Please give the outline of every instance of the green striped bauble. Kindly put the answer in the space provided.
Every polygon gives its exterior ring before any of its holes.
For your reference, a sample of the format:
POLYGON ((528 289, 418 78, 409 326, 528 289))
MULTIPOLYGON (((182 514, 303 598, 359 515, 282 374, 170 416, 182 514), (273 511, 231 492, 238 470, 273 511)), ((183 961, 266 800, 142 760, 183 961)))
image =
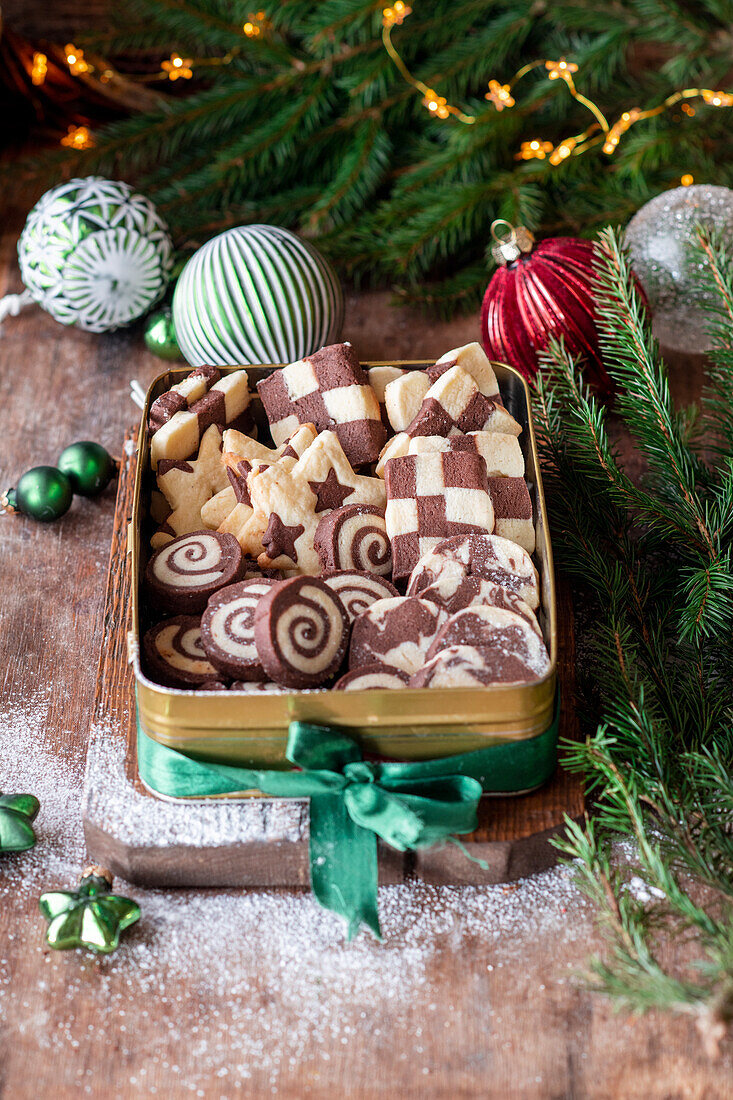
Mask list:
POLYGON ((229 229, 206 243, 189 259, 178 280, 173 300, 173 318, 176 340, 186 360, 193 366, 210 365, 285 363, 295 361, 338 339, 343 321, 343 294, 335 272, 315 248, 284 228, 266 225, 250 225, 229 229))

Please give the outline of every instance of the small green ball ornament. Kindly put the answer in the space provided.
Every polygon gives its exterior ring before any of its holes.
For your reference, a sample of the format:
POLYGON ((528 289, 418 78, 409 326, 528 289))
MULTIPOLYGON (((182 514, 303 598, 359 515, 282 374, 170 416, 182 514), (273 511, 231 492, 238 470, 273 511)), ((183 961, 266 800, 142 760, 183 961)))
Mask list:
POLYGON ((145 322, 144 341, 147 349, 153 354, 164 360, 171 361, 178 361, 184 359, 176 339, 171 307, 166 306, 151 313, 145 322))
POLYGON ((50 522, 59 518, 67 512, 72 502, 73 492, 71 484, 65 473, 53 466, 40 466, 31 469, 22 475, 15 490, 16 506, 21 513, 42 522, 50 522))
POLYGON ((89 441, 81 441, 68 446, 61 454, 58 461, 58 468, 68 479, 75 494, 86 496, 94 496, 102 492, 110 482, 115 470, 115 463, 106 449, 97 443, 89 441))

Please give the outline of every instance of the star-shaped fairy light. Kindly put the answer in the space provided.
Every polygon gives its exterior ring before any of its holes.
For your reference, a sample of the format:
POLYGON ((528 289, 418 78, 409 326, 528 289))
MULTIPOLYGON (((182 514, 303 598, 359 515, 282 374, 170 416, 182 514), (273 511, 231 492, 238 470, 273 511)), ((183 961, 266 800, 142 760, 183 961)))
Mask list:
POLYGON ((189 79, 193 76, 191 65, 192 65, 192 58, 182 58, 175 52, 171 54, 170 59, 163 61, 161 65, 162 71, 166 73, 169 80, 174 81, 180 78, 189 79))
POLYGON ((515 105, 515 100, 511 94, 511 88, 509 84, 502 84, 495 79, 491 79, 488 86, 489 90, 483 98, 493 103, 497 111, 500 112, 505 108, 509 108, 515 105))
POLYGON ((534 140, 522 142, 519 153, 515 155, 517 159, 525 160, 538 159, 545 159, 548 154, 552 152, 554 147, 552 142, 533 139, 534 140))
POLYGON ((565 80, 567 84, 572 84, 572 74, 578 71, 578 64, 566 61, 565 58, 561 58, 558 62, 548 61, 544 62, 549 80, 560 79, 565 80))

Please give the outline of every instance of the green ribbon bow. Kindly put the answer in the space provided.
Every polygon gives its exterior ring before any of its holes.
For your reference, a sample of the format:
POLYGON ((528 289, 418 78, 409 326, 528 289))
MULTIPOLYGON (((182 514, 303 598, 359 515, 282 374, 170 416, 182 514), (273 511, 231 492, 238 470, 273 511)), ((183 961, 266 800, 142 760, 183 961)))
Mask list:
POLYGON ((299 771, 265 771, 196 760, 154 741, 138 729, 138 763, 141 776, 154 791, 172 797, 204 797, 254 789, 276 797, 310 797, 310 869, 313 892, 320 904, 347 919, 350 939, 364 923, 381 939, 377 908, 377 836, 399 851, 431 846, 452 836, 473 831, 477 824, 477 808, 485 785, 503 771, 501 790, 523 790, 543 782, 554 768, 557 734, 557 715, 552 728, 528 742, 497 745, 447 758, 411 763, 372 763, 364 761, 355 739, 340 730, 298 722, 290 723, 286 757, 299 771))

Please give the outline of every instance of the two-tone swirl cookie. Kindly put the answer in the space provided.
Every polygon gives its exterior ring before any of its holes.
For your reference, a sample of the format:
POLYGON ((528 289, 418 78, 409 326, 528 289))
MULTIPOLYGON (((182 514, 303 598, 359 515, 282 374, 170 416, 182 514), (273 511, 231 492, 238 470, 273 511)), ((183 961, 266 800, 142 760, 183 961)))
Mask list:
POLYGON ((323 571, 330 571, 352 569, 382 576, 392 574, 392 549, 386 529, 384 510, 371 505, 353 504, 336 508, 321 519, 315 532, 314 543, 323 571))
POLYGON ((190 613, 203 611, 210 596, 219 589, 238 580, 244 571, 244 558, 239 544, 233 535, 203 530, 180 536, 158 550, 149 561, 146 572, 146 584, 156 605, 164 610, 190 613))
POLYGON ((271 679, 285 687, 300 688, 314 687, 327 680, 337 672, 345 654, 349 631, 349 619, 339 596, 323 579, 310 576, 299 576, 273 584, 256 608, 254 630, 258 655, 264 670, 271 679))
POLYGON ((515 593, 534 611, 539 605, 539 584, 537 571, 527 551, 511 541, 497 535, 473 533, 453 536, 442 541, 422 556, 413 570, 407 588, 408 595, 421 595, 423 590, 433 585, 448 573, 457 576, 478 576, 515 593))
POLYGON ((149 629, 143 637, 143 651, 147 668, 151 678, 167 686, 198 686, 217 677, 217 671, 208 659, 201 642, 200 621, 198 617, 181 615, 161 622, 149 629))
POLYGON ((409 687, 416 688, 481 687, 490 685, 531 681, 537 678, 516 655, 508 655, 500 649, 481 648, 467 645, 452 645, 442 650, 411 677, 409 687))
POLYGON ((525 618, 537 633, 541 633, 535 613, 519 595, 485 578, 446 571, 439 576, 436 582, 420 592, 420 598, 435 603, 452 615, 468 607, 485 604, 514 612, 525 618))
POLYGON ((337 593, 343 604, 351 623, 375 601, 400 595, 397 589, 383 577, 353 569, 324 574, 323 579, 330 588, 337 593))
POLYGON ((211 596, 201 620, 202 641, 207 654, 213 665, 222 673, 236 680, 247 680, 260 681, 266 679, 255 644, 254 619, 258 604, 276 582, 265 578, 242 581, 228 586, 211 596))
POLYGON ((347 691, 382 689, 391 690, 407 688, 410 678, 404 670, 376 663, 362 667, 350 670, 337 681, 333 689, 347 691))

